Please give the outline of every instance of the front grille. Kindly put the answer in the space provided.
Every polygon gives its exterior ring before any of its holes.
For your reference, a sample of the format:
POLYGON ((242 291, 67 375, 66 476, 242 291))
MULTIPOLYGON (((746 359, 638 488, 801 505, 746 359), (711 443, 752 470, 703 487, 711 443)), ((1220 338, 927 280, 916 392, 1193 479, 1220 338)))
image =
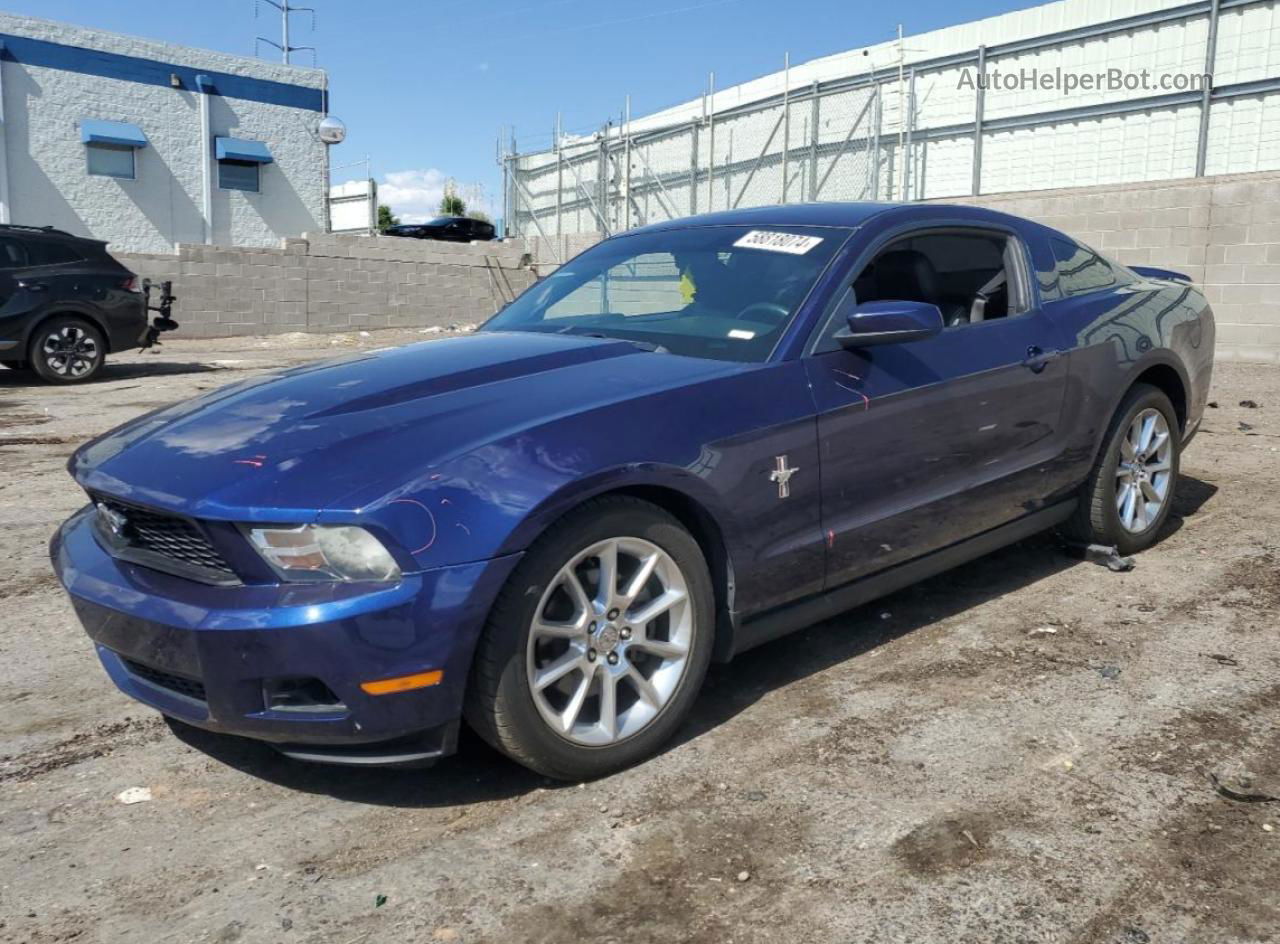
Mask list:
MULTIPOLYGON (((211 582, 237 582, 236 574, 196 524, 188 519, 155 511, 109 498, 95 497, 96 502, 118 517, 106 536, 119 556, 211 582)), ((103 525, 103 517, 100 511, 99 523, 103 525)))
POLYGON ((184 696, 201 701, 206 701, 205 688, 201 681, 162 671, 132 660, 124 659, 125 665, 132 674, 152 684, 184 696))

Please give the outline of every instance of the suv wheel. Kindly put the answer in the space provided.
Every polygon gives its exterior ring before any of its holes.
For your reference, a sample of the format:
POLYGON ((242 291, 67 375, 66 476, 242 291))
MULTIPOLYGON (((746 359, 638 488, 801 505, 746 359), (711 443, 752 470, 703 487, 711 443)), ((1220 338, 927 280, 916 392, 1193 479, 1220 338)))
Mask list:
POLYGON ((90 322, 76 316, 57 316, 41 324, 32 337, 29 354, 29 364, 40 377, 48 382, 62 384, 84 382, 94 377, 101 369, 105 356, 105 341, 101 332, 90 322))
POLYGON ((696 541, 678 522, 657 506, 632 498, 616 497, 594 500, 571 513, 534 544, 498 596, 479 645, 467 694, 466 717, 471 727, 494 746, 528 768, 557 779, 582 780, 606 775, 649 757, 673 734, 690 710, 711 658, 714 611, 712 586, 706 562, 696 541))

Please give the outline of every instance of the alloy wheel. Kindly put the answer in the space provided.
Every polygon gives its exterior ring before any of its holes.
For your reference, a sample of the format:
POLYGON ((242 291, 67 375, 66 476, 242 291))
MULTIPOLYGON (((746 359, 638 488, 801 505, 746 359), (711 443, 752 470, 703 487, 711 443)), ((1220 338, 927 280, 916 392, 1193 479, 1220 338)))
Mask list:
POLYGON ((41 346, 41 355, 51 371, 60 376, 70 378, 79 378, 92 371, 100 356, 99 346, 95 338, 81 326, 74 324, 66 324, 46 335, 41 346))
POLYGON ((1127 531, 1135 534, 1145 532, 1157 520, 1168 497, 1172 481, 1172 443, 1169 425, 1162 411, 1148 407, 1134 417, 1121 443, 1116 473, 1115 503, 1121 526, 1127 531))
POLYGON ((526 665, 528 686, 542 720, 561 737, 585 746, 606 746, 631 737, 651 724, 671 699, 687 669, 694 630, 693 610, 686 578, 670 554, 654 543, 633 537, 615 537, 585 547, 562 566, 541 597, 529 632, 526 665))

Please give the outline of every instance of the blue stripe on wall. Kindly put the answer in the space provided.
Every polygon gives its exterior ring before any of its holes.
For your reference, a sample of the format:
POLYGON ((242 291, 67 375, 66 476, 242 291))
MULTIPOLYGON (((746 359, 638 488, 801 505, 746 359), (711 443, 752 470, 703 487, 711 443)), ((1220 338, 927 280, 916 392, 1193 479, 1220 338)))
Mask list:
POLYGON ((201 69, 0 33, 0 59, 24 64, 146 84, 169 87, 171 75, 177 74, 184 90, 197 91, 196 76, 201 75, 211 77, 216 95, 320 112, 324 111, 324 92, 319 89, 201 69))

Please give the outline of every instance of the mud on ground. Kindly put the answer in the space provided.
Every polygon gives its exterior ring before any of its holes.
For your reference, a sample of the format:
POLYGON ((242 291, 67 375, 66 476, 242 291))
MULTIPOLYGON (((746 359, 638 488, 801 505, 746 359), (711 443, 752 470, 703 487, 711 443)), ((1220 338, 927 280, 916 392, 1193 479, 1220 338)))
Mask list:
POLYGON ((0 369, 0 942, 49 942, 714 941, 965 942, 1250 942, 1280 939, 1280 802, 1240 802, 1217 793, 1208 773, 1242 793, 1280 793, 1280 369, 1220 364, 1204 428, 1186 457, 1173 516, 1163 541, 1122 575, 1063 554, 1051 537, 1033 539, 714 668, 691 721, 668 751, 641 767, 587 786, 550 784, 465 738, 459 756, 426 772, 352 771, 295 764, 254 743, 178 730, 112 689, 49 570, 45 544, 57 524, 85 500, 62 468, 77 443, 147 410, 281 364, 422 339, 416 331, 224 341, 167 340, 162 350, 117 357, 100 382, 84 389, 34 386, 0 369), (125 806, 115 797, 128 787, 149 787, 151 801, 125 806))

